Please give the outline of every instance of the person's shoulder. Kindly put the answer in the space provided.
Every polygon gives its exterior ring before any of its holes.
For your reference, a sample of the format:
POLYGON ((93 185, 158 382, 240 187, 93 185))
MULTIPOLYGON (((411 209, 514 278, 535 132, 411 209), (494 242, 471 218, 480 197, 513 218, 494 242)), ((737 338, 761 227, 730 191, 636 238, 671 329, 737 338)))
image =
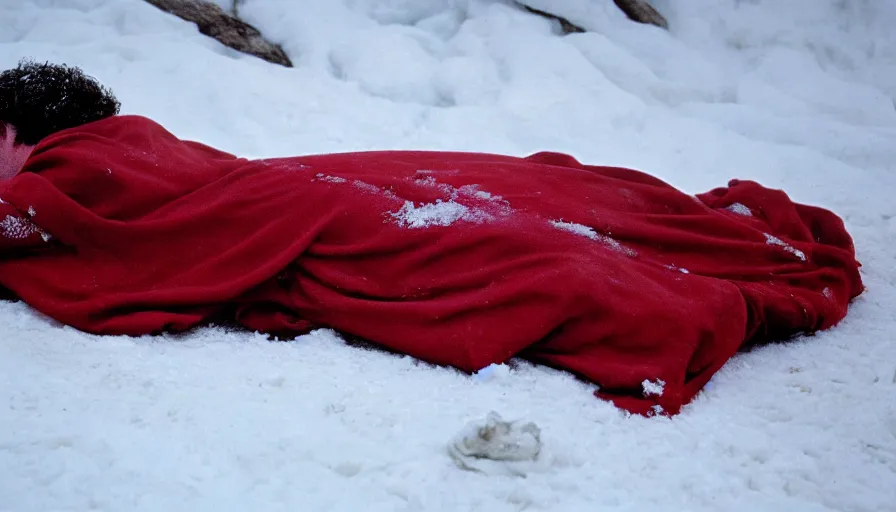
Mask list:
POLYGON ((181 139, 158 122, 145 116, 133 114, 117 114, 58 132, 42 141, 37 149, 42 152, 56 148, 76 148, 82 152, 100 152, 104 153, 121 152, 132 154, 144 154, 149 153, 188 156, 201 159, 210 158, 232 160, 235 156, 199 142, 181 139))
POLYGON ((147 117, 134 114, 118 114, 84 124, 64 131, 59 133, 76 131, 101 133, 120 132, 157 132, 160 134, 173 135, 159 123, 147 117))
POLYGON ((108 117, 59 131, 43 139, 38 145, 37 150, 63 145, 67 146, 73 143, 83 146, 85 142, 126 145, 140 145, 158 143, 162 141, 174 142, 178 139, 160 124, 150 118, 139 115, 116 115, 108 117))

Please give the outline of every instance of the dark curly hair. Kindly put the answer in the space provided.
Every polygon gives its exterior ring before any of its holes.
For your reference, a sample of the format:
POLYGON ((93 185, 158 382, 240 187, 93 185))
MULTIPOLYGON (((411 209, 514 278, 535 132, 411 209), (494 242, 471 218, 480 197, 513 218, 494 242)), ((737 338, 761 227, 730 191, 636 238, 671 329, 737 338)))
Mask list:
POLYGON ((35 145, 43 138, 61 130, 74 127, 115 115, 119 112, 120 103, 110 91, 93 78, 85 75, 80 68, 47 63, 38 63, 28 60, 22 60, 17 67, 0 73, 0 131, 4 131, 1 123, 11 124, 16 130, 16 143, 35 145))

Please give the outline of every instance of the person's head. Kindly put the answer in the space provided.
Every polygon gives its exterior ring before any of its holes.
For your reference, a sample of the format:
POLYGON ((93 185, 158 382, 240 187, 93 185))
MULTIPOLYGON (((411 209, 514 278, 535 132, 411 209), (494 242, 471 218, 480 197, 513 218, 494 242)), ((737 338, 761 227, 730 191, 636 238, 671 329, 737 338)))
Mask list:
POLYGON ((17 67, 0 73, 0 179, 8 179, 18 173, 31 150, 40 140, 54 133, 115 115, 119 112, 120 104, 111 91, 76 67, 22 60, 17 67))

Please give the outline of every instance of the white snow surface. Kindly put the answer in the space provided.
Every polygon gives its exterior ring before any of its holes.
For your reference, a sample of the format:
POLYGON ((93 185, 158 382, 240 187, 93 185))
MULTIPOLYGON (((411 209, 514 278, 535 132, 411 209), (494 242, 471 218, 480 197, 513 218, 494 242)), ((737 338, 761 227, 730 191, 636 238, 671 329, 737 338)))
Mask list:
POLYGON ((139 0, 13 0, 0 2, 0 68, 12 67, 22 57, 79 65, 116 91, 125 112, 151 116, 176 134, 243 155, 261 157, 371 149, 444 149, 526 154, 540 150, 568 151, 583 162, 640 168, 694 194, 723 184, 730 178, 753 179, 839 213, 854 236, 868 289, 841 324, 830 331, 737 355, 680 416, 631 417, 592 396, 594 388, 563 373, 520 362, 487 380, 346 344, 327 330, 284 343, 249 333, 207 328, 175 337, 93 337, 59 325, 20 303, 0 302, 0 511, 70 510, 489 510, 799 510, 892 510, 896 499, 896 206, 896 3, 883 0, 655 0, 671 31, 629 22, 611 3, 588 0, 528 0, 567 16, 591 31, 562 38, 555 24, 495 0, 246 0, 240 12, 288 51, 297 67, 284 69, 226 49, 188 24, 139 0), (448 457, 444 447, 464 425, 494 410, 509 420, 535 421, 552 462, 546 470, 522 478, 461 471, 448 457))

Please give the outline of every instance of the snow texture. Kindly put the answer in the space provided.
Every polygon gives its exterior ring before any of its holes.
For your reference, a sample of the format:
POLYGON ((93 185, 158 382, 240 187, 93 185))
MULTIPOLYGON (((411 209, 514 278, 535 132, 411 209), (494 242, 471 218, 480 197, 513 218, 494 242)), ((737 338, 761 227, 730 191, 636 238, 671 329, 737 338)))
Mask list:
POLYGON ((767 233, 763 233, 766 239, 766 243, 770 245, 782 247, 785 251, 792 254, 804 262, 807 261, 805 254, 801 251, 793 247, 787 243, 780 239, 774 236, 767 233))
POLYGON ((0 220, 0 234, 5 237, 11 239, 24 239, 37 232, 37 228, 29 221, 8 214, 3 220, 0 220))
POLYGON ((752 216, 752 212, 749 207, 746 206, 741 203, 734 203, 730 205, 725 209, 739 215, 750 217, 752 216))
POLYGON ((416 206, 413 201, 406 201, 400 210, 391 214, 400 225, 412 228, 424 228, 432 226, 448 226, 461 219, 471 220, 475 218, 468 207, 452 201, 439 201, 416 206))
MULTIPOLYGON (((582 162, 639 168, 689 193, 703 192, 735 178, 751 179, 839 213, 854 237, 868 289, 838 328, 789 342, 762 346, 737 355, 679 417, 630 417, 592 395, 595 388, 569 375, 515 360, 496 378, 476 380, 459 372, 347 344, 331 331, 318 331, 289 343, 272 343, 263 336, 213 326, 173 337, 90 337, 49 320, 20 303, 0 302, 0 510, 246 510, 455 511, 688 510, 891 511, 896 500, 896 305, 896 201, 896 3, 888 1, 796 0, 653 0, 669 21, 670 31, 629 22, 609 0, 526 0, 535 7, 552 9, 590 31, 562 37, 556 24, 496 0, 246 0, 240 14, 287 50, 297 67, 289 70, 232 52, 185 23, 137 0, 9 0, 0 2, 0 68, 11 68, 23 57, 78 65, 116 91, 124 113, 148 115, 176 134, 244 156, 263 157, 376 149, 426 149, 498 152, 521 156, 545 149, 570 153, 582 162), (459 470, 445 450, 459 429, 493 411, 539 425, 543 469, 519 478, 459 470)), ((483 208, 489 205, 464 195, 454 201, 483 208)), ((431 177, 451 174, 430 166, 431 177)))
POLYGON ((611 237, 598 233, 592 228, 581 224, 552 219, 551 224, 558 229, 586 237, 599 242, 613 249, 630 257, 634 257, 637 255, 636 251, 626 247, 611 237))
POLYGON ((661 379, 656 379, 655 381, 647 380, 642 381, 642 388, 644 396, 662 396, 664 390, 665 382, 661 379))
POLYGON ((390 212, 391 217, 395 219, 399 225, 410 228, 424 228, 432 226, 448 226, 462 220, 467 222, 478 223, 488 222, 512 214, 512 210, 507 202, 500 197, 482 190, 476 185, 467 185, 457 188, 450 185, 438 182, 434 177, 425 175, 413 179, 417 184, 434 188, 442 192, 445 198, 431 203, 426 203, 418 205, 411 201, 405 201, 404 205, 396 212, 390 212))
POLYGON ((592 228, 581 224, 562 221, 561 220, 550 221, 556 228, 594 240, 598 240, 600 235, 592 228))
POLYGON ((421 171, 417 171, 418 177, 416 177, 414 181, 419 185, 434 188, 439 190, 444 194, 449 196, 454 200, 457 196, 457 189, 454 187, 448 184, 438 182, 435 177, 421 171))
POLYGON ((341 177, 335 176, 326 175, 322 173, 315 174, 315 180, 320 181, 337 184, 346 183, 347 181, 346 179, 341 177))
POLYGON ((472 378, 476 381, 481 382, 485 382, 494 379, 507 377, 510 373, 510 368, 505 364, 492 364, 472 374, 472 378))

